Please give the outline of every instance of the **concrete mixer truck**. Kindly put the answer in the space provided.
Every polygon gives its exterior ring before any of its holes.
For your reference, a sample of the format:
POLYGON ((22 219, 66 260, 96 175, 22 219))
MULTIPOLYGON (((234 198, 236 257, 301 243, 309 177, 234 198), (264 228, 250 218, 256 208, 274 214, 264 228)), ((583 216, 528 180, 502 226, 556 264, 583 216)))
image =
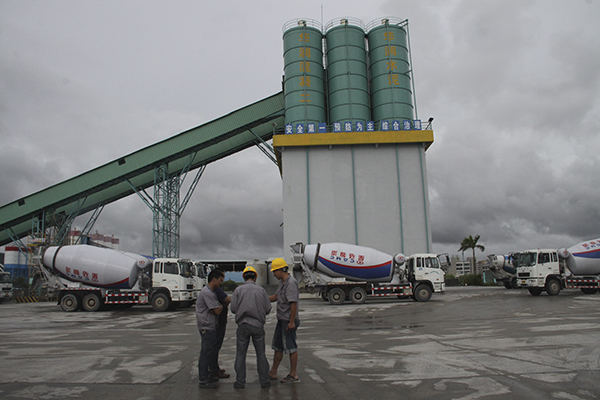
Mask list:
POLYGON ((588 241, 582 242, 568 248, 555 249, 538 249, 521 252, 514 255, 514 262, 517 272, 518 285, 529 290, 532 295, 536 296, 545 291, 551 296, 558 295, 562 289, 579 289, 585 294, 596 294, 600 287, 600 238, 588 241))
POLYGON ((516 269, 513 264, 513 254, 509 253, 508 255, 488 255, 488 263, 490 271, 496 280, 498 282, 502 282, 506 289, 518 288, 516 269))
POLYGON ((44 250, 41 260, 42 264, 41 269, 48 280, 49 285, 54 287, 58 292, 58 303, 64 311, 71 312, 80 309, 87 311, 97 311, 103 306, 118 306, 127 308, 135 305, 150 304, 155 311, 165 311, 180 306, 184 307, 193 304, 197 297, 196 281, 193 276, 193 264, 190 260, 173 258, 153 258, 131 253, 86 245, 74 245, 72 246, 49 247, 44 250))
MULTIPOLYGON (((298 243, 291 246, 294 267, 302 269, 304 282, 308 291, 319 294, 322 299, 336 305, 343 304, 347 299, 356 304, 363 304, 368 296, 394 296, 400 298, 410 298, 419 302, 427 302, 434 293, 444 293, 445 289, 444 272, 437 254, 416 254, 406 257, 401 253, 392 256, 369 247, 340 243, 330 243, 308 244, 298 243)), ((447 266, 449 261, 446 254, 447 266)))

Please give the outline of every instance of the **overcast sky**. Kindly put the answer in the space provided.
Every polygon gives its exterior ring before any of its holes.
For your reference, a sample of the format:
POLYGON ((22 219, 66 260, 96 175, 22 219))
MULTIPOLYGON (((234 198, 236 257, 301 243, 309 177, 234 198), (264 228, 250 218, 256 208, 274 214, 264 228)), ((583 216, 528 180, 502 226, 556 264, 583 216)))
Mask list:
MULTIPOLYGON (((600 237, 600 0, 519 0, 291 1, 287 0, 219 1, 63 1, 0 0, 0 204, 5 204, 281 91, 283 64, 282 26, 291 19, 306 18, 326 22, 348 15, 368 23, 385 15, 409 20, 418 115, 423 120, 434 116, 434 144, 426 151, 434 251, 456 254, 464 236, 479 234, 486 251, 476 257, 532 248, 569 246, 583 240, 600 237)), ((205 259, 262 259, 283 254, 281 179, 277 167, 255 147, 208 166, 181 220, 181 255, 205 259)), ((122 250, 151 253, 152 212, 134 195, 106 207, 94 229, 120 238, 122 250)))

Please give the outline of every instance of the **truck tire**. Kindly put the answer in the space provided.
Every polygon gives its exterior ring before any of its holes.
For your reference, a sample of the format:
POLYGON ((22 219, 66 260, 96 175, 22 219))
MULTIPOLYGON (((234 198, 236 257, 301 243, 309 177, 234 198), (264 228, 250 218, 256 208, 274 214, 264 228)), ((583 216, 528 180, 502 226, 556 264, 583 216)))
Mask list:
POLYGON ((163 312, 168 310, 170 306, 170 300, 166 294, 162 293, 158 293, 153 296, 151 304, 153 309, 158 312, 163 312))
POLYGON ((516 278, 508 278, 504 280, 504 285, 506 289, 517 289, 518 287, 518 283, 516 278))
POLYGON ((529 288, 529 293, 534 296, 538 296, 542 293, 543 289, 541 288, 529 288))
POLYGON ((73 294, 70 293, 63 296, 60 302, 61 308, 66 312, 72 312, 76 311, 79 307, 79 300, 77 296, 73 294))
POLYGON ((94 293, 88 293, 88 294, 84 296, 82 303, 83 310, 89 312, 94 312, 99 310, 102 304, 102 303, 98 295, 94 293))
POLYGON ((555 279, 550 279, 546 282, 546 286, 545 289, 549 296, 554 296, 559 294, 561 290, 561 286, 559 281, 555 279))
POLYGON ((432 295, 432 290, 428 285, 424 284, 419 284, 416 288, 413 295, 413 299, 418 302, 425 302, 429 301, 432 295))
POLYGON ((328 295, 326 291, 322 291, 320 294, 320 296, 324 301, 328 301, 328 295))
POLYGON ((332 288, 328 293, 328 299, 331 305, 338 305, 343 304, 346 298, 346 295, 342 288, 332 288))
POLYGON ((357 304, 363 304, 366 300, 367 293, 366 292, 362 287, 355 287, 350 291, 349 296, 352 303, 357 304))
POLYGON ((592 294, 596 294, 598 291, 598 289, 592 288, 581 288, 582 293, 587 295, 592 294))

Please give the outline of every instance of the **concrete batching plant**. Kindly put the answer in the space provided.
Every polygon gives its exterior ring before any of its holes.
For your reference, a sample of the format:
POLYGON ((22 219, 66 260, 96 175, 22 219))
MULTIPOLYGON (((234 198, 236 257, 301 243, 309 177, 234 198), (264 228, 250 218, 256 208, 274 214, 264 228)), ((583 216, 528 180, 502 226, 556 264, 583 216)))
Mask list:
POLYGON ((402 252, 409 254, 430 251, 431 245, 425 151, 434 140, 430 124, 424 129, 416 114, 407 20, 386 17, 367 24, 352 18, 339 18, 322 27, 318 22, 304 19, 291 21, 284 25, 284 61, 285 135, 274 135, 274 145, 279 151, 283 182, 284 220, 284 244, 327 242, 343 242, 372 247, 391 254, 402 252))

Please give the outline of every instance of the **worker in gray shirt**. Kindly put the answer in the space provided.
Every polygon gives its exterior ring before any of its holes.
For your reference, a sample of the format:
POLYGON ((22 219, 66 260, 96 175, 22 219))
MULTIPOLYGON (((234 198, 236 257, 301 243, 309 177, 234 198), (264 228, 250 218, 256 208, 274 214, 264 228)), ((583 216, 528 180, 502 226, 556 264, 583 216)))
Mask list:
POLYGON ((220 270, 216 269, 211 271, 208 277, 208 283, 198 294, 196 305, 196 311, 197 325, 202 338, 201 350, 198 363, 199 379, 199 388, 214 389, 218 387, 218 378, 210 378, 209 367, 213 370, 217 370, 217 359, 218 355, 217 336, 216 332, 218 321, 218 316, 221 312, 223 307, 219 302, 215 293, 216 289, 221 287, 224 280, 224 273, 220 270))
POLYGON ((270 300, 264 288, 256 285, 257 273, 253 267, 248 266, 243 271, 244 284, 236 288, 231 298, 230 309, 235 315, 235 321, 238 326, 236 334, 236 357, 235 364, 236 380, 233 388, 244 389, 246 381, 246 354, 251 338, 255 349, 257 360, 257 368, 261 387, 266 388, 270 386, 269 371, 269 365, 265 351, 265 336, 264 327, 266 316, 271 310, 270 300))

